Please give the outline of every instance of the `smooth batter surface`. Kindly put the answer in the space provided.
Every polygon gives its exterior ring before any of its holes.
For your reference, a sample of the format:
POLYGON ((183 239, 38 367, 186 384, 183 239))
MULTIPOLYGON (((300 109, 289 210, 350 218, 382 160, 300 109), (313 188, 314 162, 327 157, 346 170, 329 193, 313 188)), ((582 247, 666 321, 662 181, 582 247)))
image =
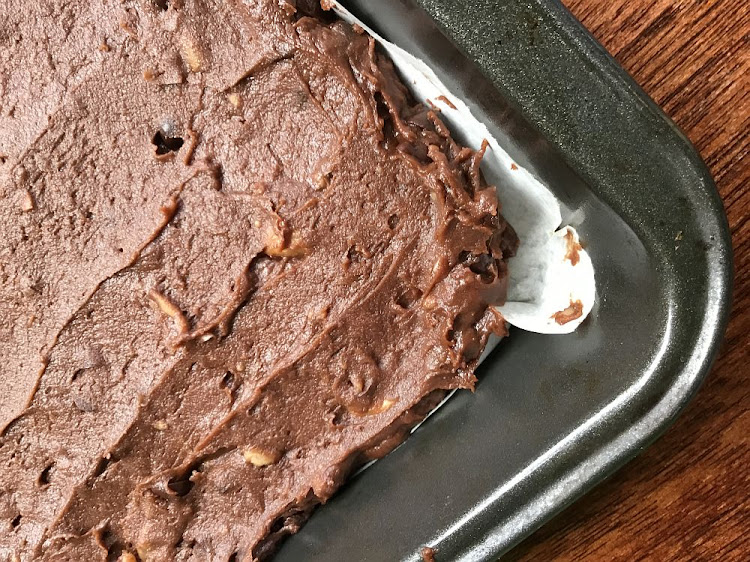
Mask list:
POLYGON ((487 187, 479 171, 481 154, 455 144, 435 113, 413 101, 370 39, 307 3, 279 0, 87 0, 23 2, 0 0, 0 395, 0 560, 248 560, 269 556, 280 537, 298 530, 314 506, 329 498, 355 466, 391 451, 438 401, 444 389, 473 387, 473 368, 490 332, 505 334, 504 320, 487 306, 505 300, 505 260, 518 243, 499 213, 495 189, 487 187))

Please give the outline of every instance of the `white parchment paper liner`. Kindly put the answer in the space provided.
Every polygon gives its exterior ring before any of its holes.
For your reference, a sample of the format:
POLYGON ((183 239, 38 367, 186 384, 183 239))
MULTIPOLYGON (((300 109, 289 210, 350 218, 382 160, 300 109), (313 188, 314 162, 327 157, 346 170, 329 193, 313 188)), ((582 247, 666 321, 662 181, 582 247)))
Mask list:
POLYGON ((577 232, 571 226, 563 225, 560 203, 550 190, 525 169, 516 164, 483 124, 474 117, 465 102, 450 92, 431 69, 424 62, 382 38, 335 1, 330 1, 330 6, 345 21, 358 24, 378 42, 387 53, 417 100, 440 109, 442 119, 461 140, 477 151, 486 139, 490 146, 481 167, 488 182, 497 186, 504 216, 516 231, 521 242, 517 255, 508 262, 510 276, 507 303, 497 307, 509 324, 527 331, 548 334, 572 333, 589 315, 595 300, 594 270, 589 256, 580 244, 577 232))

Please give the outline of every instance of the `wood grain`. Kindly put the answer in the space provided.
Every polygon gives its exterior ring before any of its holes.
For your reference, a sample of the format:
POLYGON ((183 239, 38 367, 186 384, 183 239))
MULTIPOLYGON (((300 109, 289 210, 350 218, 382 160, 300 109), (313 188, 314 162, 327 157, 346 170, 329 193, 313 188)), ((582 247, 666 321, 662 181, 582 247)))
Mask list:
POLYGON ((523 561, 572 560, 750 561, 750 157, 750 0, 563 0, 569 8, 688 135, 710 167, 726 206, 733 238, 736 275, 733 314, 720 358, 701 391, 672 429, 640 457, 511 552, 505 559, 523 561))

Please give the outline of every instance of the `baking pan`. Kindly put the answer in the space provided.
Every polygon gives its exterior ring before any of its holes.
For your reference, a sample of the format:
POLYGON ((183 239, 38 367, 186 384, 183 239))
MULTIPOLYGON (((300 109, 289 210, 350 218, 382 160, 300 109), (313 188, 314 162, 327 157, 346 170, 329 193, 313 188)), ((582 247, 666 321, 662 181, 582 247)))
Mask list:
POLYGON ((353 479, 331 502, 317 511, 307 526, 280 549, 277 561, 367 561, 419 560, 421 546, 434 547, 437 560, 494 560, 653 442, 673 421, 697 390, 712 364, 724 331, 729 311, 733 270, 730 239, 723 207, 709 173, 689 142, 602 48, 559 3, 551 0, 350 0, 347 7, 389 39, 429 62, 449 89, 463 97, 515 159, 538 175, 561 199, 567 212, 564 220, 578 229, 596 266, 598 302, 586 323, 572 336, 545 336, 513 331, 481 366, 476 394, 459 393, 425 423, 406 444, 353 479))

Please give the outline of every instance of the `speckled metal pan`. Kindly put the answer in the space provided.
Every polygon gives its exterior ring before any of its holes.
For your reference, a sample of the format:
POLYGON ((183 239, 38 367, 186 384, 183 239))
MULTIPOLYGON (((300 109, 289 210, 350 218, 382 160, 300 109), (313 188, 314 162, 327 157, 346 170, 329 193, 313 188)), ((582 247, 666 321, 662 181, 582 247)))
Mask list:
POLYGON ((555 0, 350 0, 346 5, 390 40, 428 61, 448 87, 463 96, 515 159, 536 173, 568 207, 568 222, 578 228, 596 266, 599 301, 590 318, 575 335, 549 337, 514 331, 481 366, 476 394, 459 393, 423 425, 402 447, 355 478, 280 550, 277 561, 369 561, 420 560, 420 547, 434 546, 438 561, 494 560, 648 446, 673 422, 707 375, 723 335, 730 305, 732 274, 731 245, 723 207, 707 169, 685 137, 564 8, 555 0))

